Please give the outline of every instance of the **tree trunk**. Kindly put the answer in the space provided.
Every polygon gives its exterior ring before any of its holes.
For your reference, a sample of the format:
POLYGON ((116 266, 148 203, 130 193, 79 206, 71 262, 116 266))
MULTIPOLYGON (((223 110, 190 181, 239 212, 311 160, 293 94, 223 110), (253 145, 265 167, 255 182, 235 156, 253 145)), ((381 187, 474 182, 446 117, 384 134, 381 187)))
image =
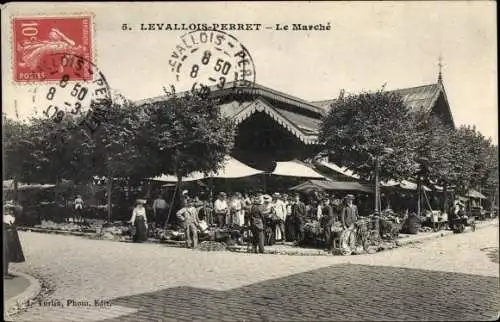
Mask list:
POLYGON ((17 203, 19 199, 18 196, 18 183, 17 176, 14 176, 13 181, 14 188, 13 193, 13 200, 17 203))
POLYGON ((417 179, 417 214, 420 218, 421 212, 421 179, 420 174, 417 179))
POLYGON ((380 212, 380 200, 379 181, 379 169, 380 157, 378 156, 376 156, 375 165, 375 174, 374 178, 375 194, 375 213, 379 214, 380 212))
POLYGON ((448 213, 448 195, 447 184, 445 183, 443 187, 443 194, 444 196, 443 207, 442 211, 448 213))
POLYGON ((111 222, 112 210, 112 194, 113 178, 109 177, 107 181, 107 208, 108 218, 108 222, 111 222))
POLYGON ((54 200, 56 204, 58 203, 59 191, 59 184, 60 180, 58 176, 55 181, 55 191, 54 198, 55 198, 54 200))
POLYGON ((147 192, 147 198, 150 199, 151 197, 151 185, 152 185, 150 180, 148 180, 147 185, 148 185, 147 192))

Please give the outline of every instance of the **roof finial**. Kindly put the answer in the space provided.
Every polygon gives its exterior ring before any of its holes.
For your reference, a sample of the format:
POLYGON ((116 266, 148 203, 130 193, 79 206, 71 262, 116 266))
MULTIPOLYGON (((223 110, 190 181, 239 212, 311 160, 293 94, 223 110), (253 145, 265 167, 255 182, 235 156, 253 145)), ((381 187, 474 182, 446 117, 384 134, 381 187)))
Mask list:
POLYGON ((340 90, 339 94, 338 99, 341 100, 344 98, 345 91, 344 89, 340 89, 340 90))
POLYGON ((439 70, 438 79, 438 83, 442 83, 442 68, 443 66, 442 61, 443 59, 441 54, 440 54, 438 59, 439 63, 438 61, 439 70))

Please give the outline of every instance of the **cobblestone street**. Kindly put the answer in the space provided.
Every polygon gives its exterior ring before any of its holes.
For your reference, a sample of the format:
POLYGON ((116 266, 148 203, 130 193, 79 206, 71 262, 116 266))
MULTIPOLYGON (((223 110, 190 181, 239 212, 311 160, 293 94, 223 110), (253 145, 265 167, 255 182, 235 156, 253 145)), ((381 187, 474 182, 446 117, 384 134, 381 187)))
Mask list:
POLYGON ((227 252, 202 252, 151 244, 135 244, 92 240, 76 237, 22 232, 20 236, 27 259, 26 263, 13 265, 14 269, 42 278, 55 288, 42 305, 36 304, 27 311, 15 317, 16 320, 63 321, 138 321, 203 320, 226 321, 249 320, 337 320, 494 320, 500 310, 498 248, 498 227, 491 226, 472 233, 458 234, 371 255, 349 256, 297 256, 244 254, 227 252))

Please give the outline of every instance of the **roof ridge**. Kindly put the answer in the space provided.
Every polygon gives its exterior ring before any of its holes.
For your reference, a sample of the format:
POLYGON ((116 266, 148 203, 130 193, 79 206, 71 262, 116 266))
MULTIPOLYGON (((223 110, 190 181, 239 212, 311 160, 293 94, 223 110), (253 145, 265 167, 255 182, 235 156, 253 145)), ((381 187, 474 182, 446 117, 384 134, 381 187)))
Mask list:
POLYGON ((431 83, 429 84, 421 85, 409 87, 393 89, 387 91, 395 91, 410 90, 422 87, 429 87, 434 86, 438 87, 440 85, 437 83, 431 83))

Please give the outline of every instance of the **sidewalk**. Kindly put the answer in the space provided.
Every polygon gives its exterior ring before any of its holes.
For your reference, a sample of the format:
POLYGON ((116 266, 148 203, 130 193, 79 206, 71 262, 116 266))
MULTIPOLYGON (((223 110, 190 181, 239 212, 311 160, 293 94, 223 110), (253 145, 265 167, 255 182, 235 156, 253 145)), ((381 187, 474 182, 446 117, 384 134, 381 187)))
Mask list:
POLYGON ((33 276, 18 272, 12 272, 11 274, 12 278, 4 278, 4 320, 7 321, 9 316, 16 313, 21 309, 27 305, 29 301, 33 299, 40 293, 41 287, 39 282, 33 276))
MULTIPOLYGON (((289 244, 283 245, 265 246, 265 254, 295 255, 302 256, 331 256, 331 252, 328 252, 322 249, 297 247, 289 244)), ((448 236, 454 233, 450 230, 440 230, 442 231, 434 232, 421 233, 414 235, 408 235, 402 234, 393 242, 384 243, 382 246, 382 250, 384 250, 424 241, 425 240, 448 236)), ((52 233, 57 234, 78 236, 91 238, 96 234, 82 232, 64 231, 51 230, 39 228, 18 227, 19 230, 46 233, 52 233)), ((184 241, 174 241, 172 240, 159 242, 161 241, 150 238, 149 243, 159 243, 174 247, 184 247, 185 243, 184 241)), ((497 218, 485 221, 476 222, 476 229, 480 229, 486 227, 494 225, 499 226, 498 218, 497 218)), ((248 246, 244 245, 236 245, 234 246, 229 246, 225 249, 235 252, 248 252, 248 246)), ((465 233, 471 232, 471 227, 466 227, 465 233)))

